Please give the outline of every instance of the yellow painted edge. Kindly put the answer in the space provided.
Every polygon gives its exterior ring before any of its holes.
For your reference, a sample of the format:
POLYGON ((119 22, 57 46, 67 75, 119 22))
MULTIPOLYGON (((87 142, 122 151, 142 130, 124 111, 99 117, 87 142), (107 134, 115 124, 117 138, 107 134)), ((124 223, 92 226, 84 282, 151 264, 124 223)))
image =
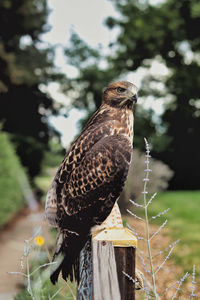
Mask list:
POLYGON ((114 240, 116 241, 112 241, 114 246, 117 247, 133 247, 137 248, 137 240, 129 240, 125 241, 121 240, 114 240))

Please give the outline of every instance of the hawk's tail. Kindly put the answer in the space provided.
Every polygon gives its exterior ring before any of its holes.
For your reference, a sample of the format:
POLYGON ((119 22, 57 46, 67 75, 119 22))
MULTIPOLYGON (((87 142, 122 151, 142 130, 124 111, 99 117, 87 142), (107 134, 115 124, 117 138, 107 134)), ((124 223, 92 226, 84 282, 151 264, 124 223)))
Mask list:
POLYGON ((59 273, 62 272, 62 275, 63 279, 67 281, 68 276, 72 282, 75 279, 79 284, 79 255, 81 250, 84 246, 89 236, 85 235, 81 235, 81 236, 76 233, 65 230, 58 232, 58 234, 56 246, 56 250, 53 258, 53 262, 58 261, 58 265, 56 265, 56 269, 54 269, 50 277, 52 283, 55 284, 58 280, 59 273), (60 255, 60 259, 59 261, 59 257, 60 255))

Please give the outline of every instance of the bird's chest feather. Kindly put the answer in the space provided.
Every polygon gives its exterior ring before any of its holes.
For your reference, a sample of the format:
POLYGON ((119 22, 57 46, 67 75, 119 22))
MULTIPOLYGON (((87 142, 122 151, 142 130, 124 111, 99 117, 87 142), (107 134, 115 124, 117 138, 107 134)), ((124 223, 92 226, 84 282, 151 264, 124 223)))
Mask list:
POLYGON ((133 124, 134 120, 132 111, 124 111, 120 116, 120 118, 117 118, 116 122, 115 123, 115 134, 122 134, 128 136, 132 145, 133 141, 133 124))

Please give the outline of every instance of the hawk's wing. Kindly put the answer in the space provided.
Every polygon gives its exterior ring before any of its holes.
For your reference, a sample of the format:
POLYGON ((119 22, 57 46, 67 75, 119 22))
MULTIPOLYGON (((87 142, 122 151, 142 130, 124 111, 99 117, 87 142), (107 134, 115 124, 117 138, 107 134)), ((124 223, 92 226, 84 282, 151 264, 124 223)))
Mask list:
POLYGON ((59 220, 59 226, 64 222, 66 227, 72 230, 79 231, 79 229, 74 227, 75 224, 81 226, 80 219, 84 220, 86 218, 87 220, 92 222, 92 217, 97 224, 103 222, 111 210, 115 201, 119 196, 127 176, 129 165, 131 160, 132 146, 129 138, 123 135, 116 135, 112 136, 108 136, 101 139, 88 150, 79 164, 68 175, 68 165, 64 159, 61 169, 59 169, 48 195, 46 205, 46 213, 50 224, 55 225, 59 220), (69 223, 69 216, 71 220, 69 223))
MULTIPOLYGON (((62 188, 57 196, 58 206, 57 218, 59 222, 59 226, 77 232, 77 233, 83 230, 82 226, 86 228, 88 224, 89 228, 95 224, 101 224, 109 214, 116 200, 120 194, 127 176, 132 154, 132 146, 129 138, 123 135, 116 135, 102 138, 86 153, 83 159, 80 163, 71 173, 68 179, 62 183, 62 188)), ((65 170, 64 168, 59 175, 62 177, 65 170)), ((59 190, 59 182, 57 187, 59 190)))
POLYGON ((70 180, 69 178, 74 169, 76 169, 85 156, 86 153, 90 151, 95 144, 103 138, 112 134, 113 128, 114 126, 113 121, 108 121, 104 122, 103 127, 101 121, 98 125, 90 126, 89 130, 84 130, 77 140, 73 144, 70 150, 66 155, 60 167, 57 172, 55 177, 52 183, 52 185, 47 194, 45 208, 45 213, 50 225, 54 226, 58 226, 57 221, 57 203, 59 202, 61 190, 67 185, 70 180))

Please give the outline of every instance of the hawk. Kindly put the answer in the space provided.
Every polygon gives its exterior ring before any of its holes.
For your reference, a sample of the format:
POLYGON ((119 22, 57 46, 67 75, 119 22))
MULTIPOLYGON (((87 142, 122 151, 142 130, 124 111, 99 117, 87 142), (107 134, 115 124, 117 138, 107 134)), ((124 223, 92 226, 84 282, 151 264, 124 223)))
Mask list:
POLYGON ((54 262, 58 255, 62 253, 62 259, 50 277, 53 284, 57 282, 59 274, 62 271, 62 276, 66 281, 68 277, 73 281, 73 274, 78 282, 78 260, 80 252, 91 234, 91 230, 97 225, 101 225, 109 215, 123 188, 127 176, 132 155, 133 131, 133 122, 134 124, 133 109, 134 105, 137 101, 137 90, 136 86, 129 82, 121 81, 112 84, 106 88, 103 94, 101 105, 88 122, 78 138, 74 141, 60 166, 52 183, 52 185, 47 195, 45 209, 46 216, 50 225, 58 227, 58 234, 55 253, 53 259, 54 262))

